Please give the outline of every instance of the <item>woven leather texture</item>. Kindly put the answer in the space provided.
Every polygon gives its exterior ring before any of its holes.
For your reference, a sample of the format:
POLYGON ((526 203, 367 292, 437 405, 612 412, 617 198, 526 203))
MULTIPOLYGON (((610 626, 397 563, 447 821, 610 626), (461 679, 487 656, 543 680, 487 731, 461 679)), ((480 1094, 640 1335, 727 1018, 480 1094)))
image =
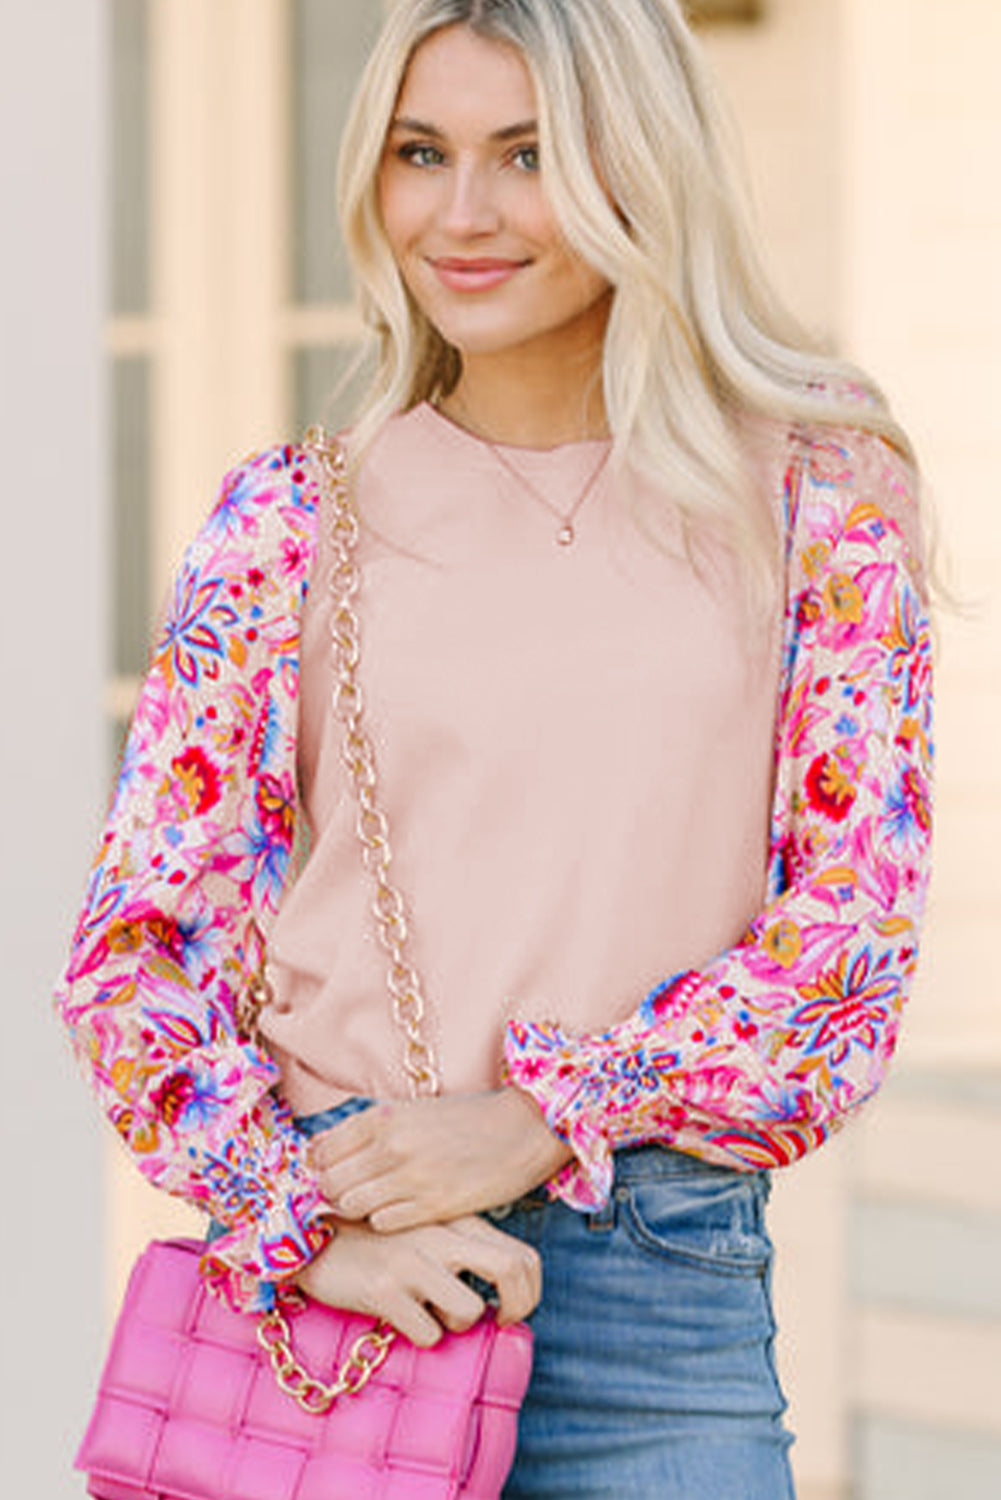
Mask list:
MULTIPOLYGON (((514 1458, 518 1412, 531 1371, 531 1332, 523 1325, 501 1329, 489 1318, 464 1335, 447 1335, 434 1350, 421 1350, 397 1338, 383 1367, 357 1396, 342 1396, 327 1415, 309 1415, 278 1387, 266 1355, 257 1344, 255 1317, 231 1311, 205 1291, 198 1272, 199 1244, 175 1240, 151 1244, 134 1268, 100 1383, 96 1407, 76 1462, 89 1475, 89 1493, 101 1500, 404 1500, 497 1500, 514 1458)), ((370 1320, 311 1302, 291 1319, 297 1356, 317 1378, 330 1383, 356 1339, 372 1326, 370 1320)))

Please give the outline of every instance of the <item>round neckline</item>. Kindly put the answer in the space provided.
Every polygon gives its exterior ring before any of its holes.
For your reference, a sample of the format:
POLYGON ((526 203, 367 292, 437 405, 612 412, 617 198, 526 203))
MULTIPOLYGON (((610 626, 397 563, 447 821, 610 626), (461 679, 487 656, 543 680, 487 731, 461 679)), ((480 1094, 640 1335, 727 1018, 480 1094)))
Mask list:
POLYGON ((566 455, 611 447, 612 438, 577 439, 547 447, 537 447, 503 443, 485 439, 456 422, 426 399, 413 408, 413 414, 422 415, 435 427, 446 432, 484 452, 495 449, 518 460, 541 462, 566 455))

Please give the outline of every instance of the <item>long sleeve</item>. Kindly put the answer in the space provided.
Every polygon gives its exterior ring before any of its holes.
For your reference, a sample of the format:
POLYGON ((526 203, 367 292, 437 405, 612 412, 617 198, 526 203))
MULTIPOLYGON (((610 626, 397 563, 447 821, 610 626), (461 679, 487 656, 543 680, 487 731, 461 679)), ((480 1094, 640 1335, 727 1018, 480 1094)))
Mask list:
POLYGON ((905 466, 877 438, 834 432, 798 443, 785 480, 792 530, 782 689, 779 707, 767 901, 738 944, 703 969, 678 973, 654 990, 627 1021, 601 1034, 569 1035, 556 1026, 512 1022, 505 1043, 506 1077, 537 1100, 549 1124, 576 1152, 552 1190, 581 1210, 603 1202, 611 1185, 612 1150, 653 1140, 720 1164, 747 1169, 782 1167, 818 1146, 876 1091, 892 1054, 916 958, 918 933, 928 879, 931 758, 931 640, 921 572, 916 507, 905 466))
POLYGON ((56 1002, 88 1078, 114 1128, 150 1182, 215 1216, 228 1229, 206 1258, 206 1273, 237 1306, 267 1300, 269 1283, 294 1274, 329 1237, 328 1210, 295 1136, 288 1110, 274 1092, 278 1072, 266 1054, 240 1038, 236 1006, 259 959, 259 935, 277 908, 291 856, 297 811, 295 771, 299 621, 315 549, 316 493, 303 456, 290 448, 261 454, 227 476, 218 505, 182 563, 135 713, 106 827, 56 1002))

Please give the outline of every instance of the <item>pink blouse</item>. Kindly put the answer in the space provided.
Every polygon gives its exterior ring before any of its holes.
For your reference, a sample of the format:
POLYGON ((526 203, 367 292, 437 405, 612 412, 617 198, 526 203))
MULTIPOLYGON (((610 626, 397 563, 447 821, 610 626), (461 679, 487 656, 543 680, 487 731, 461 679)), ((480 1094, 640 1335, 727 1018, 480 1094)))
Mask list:
MULTIPOLYGON (((586 1032, 621 1022, 663 975, 704 964, 736 941, 764 898, 780 632, 753 643, 725 557, 700 580, 675 537, 673 556, 655 548, 634 523, 607 469, 575 519, 576 543, 557 546, 558 521, 487 446, 424 405, 390 423, 367 458, 359 488, 363 683, 394 846, 393 874, 413 916, 413 957, 424 980, 446 1090, 475 1091, 498 1086, 506 1022, 516 1015, 586 1032)), ((299 775, 312 852, 272 929, 270 952, 278 1002, 263 1028, 282 1073, 283 1091, 298 1113, 321 1109, 348 1093, 406 1094, 399 1037, 390 1023, 385 956, 373 939, 372 893, 354 832, 355 804, 341 756, 342 728, 332 712, 329 564, 321 533, 320 559, 302 633, 299 775)), ((565 513, 602 460, 607 444, 582 442, 548 451, 504 449, 504 458, 565 513)))
MULTIPOLYGON (((433 1002, 449 1088, 477 1088, 504 1078, 529 1092, 576 1155, 551 1188, 578 1209, 604 1201, 614 1148, 651 1140, 740 1168, 782 1166, 818 1146, 876 1091, 891 1057, 915 964, 930 845, 930 637, 908 472, 877 438, 826 428, 784 437, 763 472, 789 544, 781 642, 740 638, 725 555, 706 561, 702 576, 644 541, 616 506, 611 478, 583 506, 573 548, 555 546, 556 520, 477 443, 425 409, 393 422, 368 463, 364 481, 364 667, 401 881, 412 904, 418 958, 433 1002)), ((271 1283, 294 1275, 331 1234, 327 1208, 291 1114, 349 1091, 399 1088, 380 970, 365 923, 366 895, 324 690, 322 502, 314 464, 291 445, 262 453, 227 475, 219 503, 183 561, 137 709, 116 791, 57 999, 79 1057, 114 1126, 151 1182, 200 1206, 229 1227, 206 1257, 206 1273, 237 1304, 267 1301, 271 1283), (238 1025, 239 998, 258 960, 257 925, 271 930, 281 1008, 268 1020, 276 1055, 247 1041, 238 1025), (290 888, 293 848, 303 812, 316 842, 303 878, 290 888)), ((505 453, 547 493, 575 494, 601 453, 586 444, 549 454, 505 453)))

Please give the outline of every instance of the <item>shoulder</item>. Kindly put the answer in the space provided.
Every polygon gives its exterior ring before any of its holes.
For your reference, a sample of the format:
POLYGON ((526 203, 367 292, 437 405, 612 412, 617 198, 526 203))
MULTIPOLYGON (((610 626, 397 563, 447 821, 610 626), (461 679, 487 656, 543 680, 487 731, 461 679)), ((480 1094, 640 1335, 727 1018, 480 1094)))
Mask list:
POLYGON ((291 658, 296 650, 300 620, 315 565, 320 481, 318 469, 303 446, 283 444, 256 453, 227 471, 214 506, 180 562, 153 645, 152 663, 165 669, 168 685, 176 680, 192 687, 220 680, 231 668, 243 676, 291 658))
POLYGON ((793 462, 799 495, 791 517, 794 547, 802 554, 838 553, 894 561, 904 568, 921 591, 925 585, 925 564, 919 474, 908 456, 902 453, 881 433, 858 426, 842 425, 811 425, 795 432, 793 462))
POLYGON ((280 444, 254 453, 230 469, 223 478, 217 499, 199 537, 209 543, 228 536, 252 541, 271 532, 308 532, 314 530, 319 498, 319 475, 314 461, 304 445, 280 444))
POLYGON ((270 576, 279 574, 286 585, 304 586, 312 569, 315 554, 320 485, 318 468, 303 444, 278 444, 251 454, 226 472, 207 518, 185 554, 181 570, 181 579, 195 575, 234 580, 262 570, 270 576))
POLYGON ((919 475, 909 456, 897 449, 880 428, 893 432, 893 422, 883 422, 879 402, 863 390, 842 389, 818 391, 817 418, 796 421, 760 416, 745 419, 742 431, 749 464, 785 544, 787 609, 795 611, 804 592, 809 595, 843 577, 879 577, 913 589, 918 599, 927 602, 928 587, 919 475))

